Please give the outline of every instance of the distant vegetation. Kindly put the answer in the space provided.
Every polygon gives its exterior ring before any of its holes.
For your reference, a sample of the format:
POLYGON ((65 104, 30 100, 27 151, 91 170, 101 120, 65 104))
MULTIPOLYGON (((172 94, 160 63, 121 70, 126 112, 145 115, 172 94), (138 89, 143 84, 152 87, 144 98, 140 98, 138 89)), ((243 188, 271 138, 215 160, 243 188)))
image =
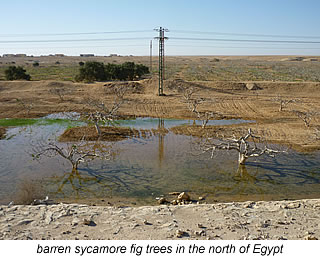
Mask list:
MULTIPOLYGON (((167 56, 165 64, 165 76, 167 80, 179 78, 189 81, 303 81, 320 82, 320 58, 316 61, 292 61, 269 57, 256 57, 252 59, 241 58, 237 59, 219 58, 219 62, 215 57, 173 57, 167 56)), ((37 57, 36 60, 32 58, 27 58, 24 60, 18 59, 5 59, 0 57, 0 80, 6 80, 5 70, 16 62, 15 66, 22 66, 34 81, 43 80, 66 81, 74 81, 76 77, 80 77, 79 69, 85 66, 86 63, 90 62, 90 58, 66 57, 59 58, 60 65, 56 63, 57 61, 56 57, 37 57), (39 62, 40 66, 33 67, 33 62, 39 62)), ((96 61, 106 64, 105 67, 113 68, 129 62, 135 62, 135 64, 145 64, 140 66, 149 65, 149 57, 96 57, 96 61)), ((158 63, 154 57, 152 66, 154 75, 158 72, 158 63)))
POLYGON ((31 78, 29 74, 27 74, 25 69, 22 68, 24 67, 18 66, 19 67, 13 66, 9 66, 5 71, 5 76, 6 80, 30 80, 31 78))
POLYGON ((101 62, 90 61, 80 65, 79 73, 76 77, 76 81, 82 81, 91 82, 95 81, 118 80, 122 81, 129 80, 139 79, 144 75, 149 73, 149 69, 147 66, 140 64, 136 64, 133 62, 126 62, 120 65, 116 64, 109 64, 105 65, 101 62))

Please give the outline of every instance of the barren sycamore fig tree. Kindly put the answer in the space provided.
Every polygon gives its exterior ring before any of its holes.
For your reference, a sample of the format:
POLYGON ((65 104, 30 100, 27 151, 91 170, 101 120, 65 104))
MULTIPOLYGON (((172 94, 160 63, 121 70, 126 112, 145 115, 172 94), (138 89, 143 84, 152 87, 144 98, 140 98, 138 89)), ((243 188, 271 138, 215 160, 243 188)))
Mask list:
POLYGON ((283 110, 288 104, 293 103, 299 102, 299 100, 295 99, 287 99, 283 97, 280 95, 278 95, 278 96, 270 100, 278 103, 279 103, 279 112, 282 112, 283 110))
POLYGON ((32 157, 35 159, 39 159, 43 156, 50 157, 54 157, 59 156, 70 162, 72 166, 72 170, 77 170, 80 163, 87 163, 97 158, 104 160, 108 160, 112 157, 111 148, 109 145, 106 145, 99 142, 93 143, 82 141, 77 144, 69 144, 65 146, 59 145, 54 142, 50 142, 47 144, 39 144, 33 148, 33 152, 32 157))
POLYGON ((196 115, 197 119, 202 121, 202 128, 205 128, 209 121, 210 120, 218 116, 222 116, 220 114, 215 112, 209 111, 199 111, 198 107, 200 104, 205 102, 205 100, 201 98, 197 98, 197 99, 192 97, 194 90, 193 88, 187 88, 182 90, 183 92, 184 101, 187 102, 189 110, 196 115))
POLYGON ((261 142, 262 138, 254 135, 251 129, 248 129, 248 133, 245 135, 238 138, 233 137, 228 139, 222 140, 211 138, 206 138, 199 144, 201 149, 202 153, 211 152, 211 158, 213 158, 214 154, 217 150, 233 150, 237 151, 239 155, 238 162, 240 165, 244 165, 248 158, 254 157, 258 157, 263 155, 267 155, 273 157, 278 153, 282 153, 285 151, 280 151, 268 148, 267 145, 262 145, 261 142))
POLYGON ((292 112, 296 114, 304 123, 307 128, 309 128, 312 120, 314 117, 318 115, 318 113, 314 111, 306 111, 308 112, 293 110, 292 112))
POLYGON ((89 121, 92 122, 95 126, 98 136, 101 136, 100 124, 106 125, 107 124, 112 122, 116 116, 117 113, 123 103, 125 102, 124 97, 126 90, 124 86, 120 86, 118 87, 113 89, 113 93, 115 96, 114 101, 109 103, 111 104, 106 104, 102 101, 98 99, 90 98, 86 98, 83 102, 88 105, 92 108, 96 110, 97 111, 92 112, 84 113, 84 117, 89 121))

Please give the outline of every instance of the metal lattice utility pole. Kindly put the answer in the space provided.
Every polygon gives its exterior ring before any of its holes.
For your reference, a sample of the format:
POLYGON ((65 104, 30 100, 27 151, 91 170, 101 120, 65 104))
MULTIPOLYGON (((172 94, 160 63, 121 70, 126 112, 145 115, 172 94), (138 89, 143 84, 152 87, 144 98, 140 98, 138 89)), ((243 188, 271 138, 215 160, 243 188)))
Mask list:
POLYGON ((158 29, 154 29, 157 31, 159 31, 159 37, 157 37, 155 38, 159 40, 159 87, 158 92, 159 96, 163 96, 164 95, 163 90, 163 83, 165 76, 164 72, 165 74, 164 67, 165 67, 164 62, 164 41, 169 38, 164 36, 164 32, 168 32, 170 30, 161 27, 158 29))
POLYGON ((152 76, 152 40, 150 40, 150 72, 152 76))

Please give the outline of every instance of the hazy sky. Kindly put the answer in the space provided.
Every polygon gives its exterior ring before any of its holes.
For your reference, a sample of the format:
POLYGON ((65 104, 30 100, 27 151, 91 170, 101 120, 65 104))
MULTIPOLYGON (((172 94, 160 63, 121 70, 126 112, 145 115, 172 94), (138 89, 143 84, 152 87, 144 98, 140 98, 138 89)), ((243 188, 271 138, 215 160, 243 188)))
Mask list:
POLYGON ((153 52, 156 56, 158 49, 157 40, 152 39, 158 35, 153 29, 161 26, 169 29, 165 50, 167 55, 246 55, 281 54, 312 55, 320 55, 320 0, 195 0, 191 1, 173 0, 161 0, 157 1, 147 0, 40 0, 0 0, 0 55, 7 53, 25 53, 35 55, 62 53, 69 55, 78 55, 82 53, 93 53, 97 55, 107 55, 114 53, 125 55, 149 55, 150 40, 153 40, 153 52))

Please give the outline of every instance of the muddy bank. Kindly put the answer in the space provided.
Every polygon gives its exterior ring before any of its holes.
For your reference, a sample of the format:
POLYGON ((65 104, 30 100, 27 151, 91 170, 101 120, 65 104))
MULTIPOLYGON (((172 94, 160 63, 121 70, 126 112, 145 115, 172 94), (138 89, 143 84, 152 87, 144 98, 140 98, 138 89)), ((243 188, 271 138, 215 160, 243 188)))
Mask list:
POLYGON ((139 131, 130 128, 122 127, 116 127, 110 126, 104 127, 100 127, 101 135, 99 136, 94 126, 85 126, 81 127, 76 127, 68 129, 60 136, 59 141, 64 142, 84 140, 93 141, 97 140, 104 141, 111 141, 111 142, 124 140, 128 138, 135 137, 139 137, 139 131))
POLYGON ((6 129, 7 128, 1 127, 0 128, 0 139, 3 139, 5 137, 6 129))
POLYGON ((310 200, 241 202, 194 205, 169 206, 119 207, 93 206, 74 204, 43 205, 33 206, 0 206, 0 239, 44 239, 48 240, 55 239, 63 240, 80 239, 114 239, 118 240, 125 239, 160 239, 164 240, 171 239, 213 239, 217 240, 228 239, 254 239, 275 240, 282 239, 299 240, 306 239, 311 240, 320 238, 320 233, 318 217, 320 213, 320 200, 315 198, 310 200))

